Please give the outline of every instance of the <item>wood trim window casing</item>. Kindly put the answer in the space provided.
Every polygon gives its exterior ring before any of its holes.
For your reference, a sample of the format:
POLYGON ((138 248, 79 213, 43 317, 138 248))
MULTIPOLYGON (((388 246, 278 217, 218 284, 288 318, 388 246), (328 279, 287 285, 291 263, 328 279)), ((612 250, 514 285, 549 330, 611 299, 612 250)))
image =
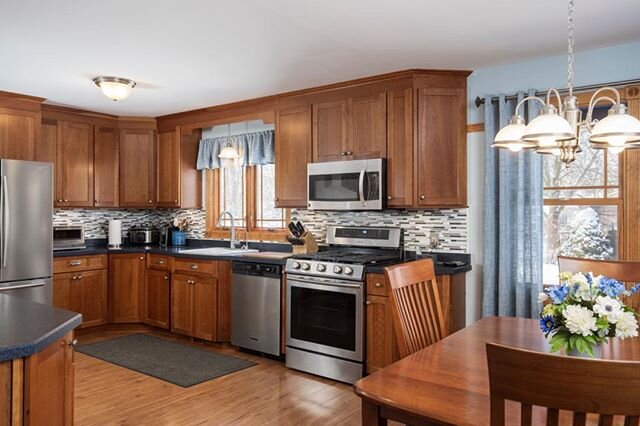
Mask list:
MULTIPOLYGON (((245 192, 246 220, 247 227, 235 227, 236 231, 236 239, 241 240, 264 241, 286 241, 287 232, 284 228, 272 230, 255 227, 255 218, 256 208, 255 204, 256 184, 256 166, 250 166, 245 168, 245 179, 247 183, 245 192)), ((205 171, 205 190, 207 195, 205 204, 206 214, 206 237, 211 238, 221 238, 225 239, 229 237, 229 227, 217 227, 217 221, 219 216, 222 211, 218 195, 220 182, 219 169, 205 171)), ((290 212, 288 208, 285 211, 285 224, 290 220, 290 212)))

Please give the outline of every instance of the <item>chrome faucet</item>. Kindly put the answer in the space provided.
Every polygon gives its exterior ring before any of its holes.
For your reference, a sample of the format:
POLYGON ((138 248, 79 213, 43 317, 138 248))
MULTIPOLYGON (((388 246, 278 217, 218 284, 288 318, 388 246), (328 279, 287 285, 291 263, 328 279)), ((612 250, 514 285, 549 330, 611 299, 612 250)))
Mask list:
POLYGON ((235 233, 234 218, 230 211, 224 210, 219 216, 217 224, 218 227, 222 226, 223 217, 228 216, 230 220, 230 249, 236 249, 238 244, 242 244, 242 241, 236 241, 235 237, 235 233))

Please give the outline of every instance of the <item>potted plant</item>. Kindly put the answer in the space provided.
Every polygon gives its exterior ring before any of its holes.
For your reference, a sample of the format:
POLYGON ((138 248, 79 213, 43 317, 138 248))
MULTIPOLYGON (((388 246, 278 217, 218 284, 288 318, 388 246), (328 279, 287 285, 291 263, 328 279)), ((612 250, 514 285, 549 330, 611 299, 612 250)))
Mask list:
POLYGON ((186 232, 191 231, 191 219, 184 217, 186 218, 174 218, 173 223, 175 228, 172 234, 172 246, 182 246, 186 245, 186 232))
POLYGON ((547 287, 539 296, 539 301, 544 304, 540 317, 540 327, 545 336, 550 338, 551 352, 564 351, 569 355, 594 357, 599 354, 600 346, 611 338, 625 338, 638 336, 638 312, 624 304, 624 299, 640 290, 640 283, 627 290, 622 282, 602 276, 595 276, 591 273, 560 273, 560 285, 547 287))

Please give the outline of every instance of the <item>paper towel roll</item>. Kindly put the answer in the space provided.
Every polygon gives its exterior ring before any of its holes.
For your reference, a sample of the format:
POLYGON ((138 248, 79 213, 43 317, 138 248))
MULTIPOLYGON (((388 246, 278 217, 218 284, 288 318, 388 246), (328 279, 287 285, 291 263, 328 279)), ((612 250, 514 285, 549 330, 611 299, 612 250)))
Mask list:
POLYGON ((119 248, 122 242, 122 224, 121 220, 109 220, 108 225, 108 243, 110 247, 115 248, 119 248))

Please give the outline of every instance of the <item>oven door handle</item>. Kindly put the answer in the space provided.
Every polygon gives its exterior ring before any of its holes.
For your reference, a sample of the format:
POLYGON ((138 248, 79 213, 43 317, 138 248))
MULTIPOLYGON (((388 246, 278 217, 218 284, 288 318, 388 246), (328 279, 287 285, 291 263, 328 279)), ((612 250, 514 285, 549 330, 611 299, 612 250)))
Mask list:
POLYGON ((359 179, 359 197, 363 207, 367 206, 366 205, 366 201, 364 193, 364 180, 366 172, 366 169, 363 168, 360 172, 359 179))
POLYGON ((305 277, 306 276, 294 275, 288 274, 287 283, 299 282, 304 284, 305 283, 317 285, 325 285, 337 287, 358 288, 362 287, 361 283, 350 283, 341 281, 322 278, 322 279, 305 277))

